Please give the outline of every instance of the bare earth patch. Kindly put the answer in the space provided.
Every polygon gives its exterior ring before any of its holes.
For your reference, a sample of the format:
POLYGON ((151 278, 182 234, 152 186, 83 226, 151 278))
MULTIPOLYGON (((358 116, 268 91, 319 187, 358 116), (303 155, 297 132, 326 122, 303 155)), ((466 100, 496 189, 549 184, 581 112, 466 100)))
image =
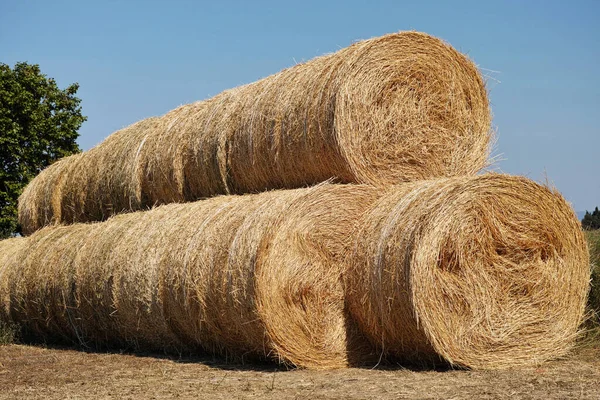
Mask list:
POLYGON ((240 398, 291 399, 396 399, 400 398, 421 399, 493 399, 500 398, 523 399, 600 399, 600 347, 589 347, 578 350, 565 359, 548 363, 536 368, 502 371, 414 371, 405 369, 387 370, 352 369, 325 371, 291 370, 278 370, 271 366, 254 367, 224 364, 222 360, 205 359, 181 360, 160 357, 81 352, 76 350, 54 349, 32 346, 9 345, 0 347, 0 399, 86 399, 90 398, 153 399, 173 398, 232 399, 240 398))

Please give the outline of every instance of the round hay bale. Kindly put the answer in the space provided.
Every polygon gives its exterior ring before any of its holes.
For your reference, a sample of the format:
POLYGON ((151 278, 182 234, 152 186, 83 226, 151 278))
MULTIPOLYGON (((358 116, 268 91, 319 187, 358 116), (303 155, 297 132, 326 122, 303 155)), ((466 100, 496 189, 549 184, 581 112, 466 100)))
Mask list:
POLYGON ((372 362, 375 353, 346 311, 343 278, 343 260, 353 243, 353 232, 358 219, 380 195, 380 191, 368 186, 330 185, 321 185, 288 202, 285 212, 279 213, 276 230, 263 239, 255 273, 256 307, 275 352, 284 362, 299 366, 323 369, 357 366, 372 362))
POLYGON ((78 342, 79 332, 77 328, 79 318, 74 296, 74 267, 73 262, 78 250, 88 231, 86 225, 77 225, 70 227, 43 228, 39 233, 27 239, 13 257, 13 262, 8 264, 6 271, 10 296, 10 317, 21 326, 25 338, 37 338, 42 337, 55 342, 78 342))
MULTIPOLYGON (((491 116, 484 82, 476 67, 468 58, 437 38, 418 32, 400 32, 356 43, 335 53, 316 58, 253 83, 226 91, 208 100, 182 106, 157 119, 145 120, 123 130, 83 155, 79 167, 67 171, 68 193, 59 194, 64 209, 59 221, 67 222, 100 220, 116 212, 142 209, 160 204, 195 200, 220 194, 256 192, 274 188, 297 188, 334 178, 341 182, 386 185, 427 178, 472 174, 486 165, 489 152, 491 116)), ((51 178, 49 171, 35 180, 21 198, 22 225, 30 232, 45 224, 41 211, 31 210, 49 206, 41 198, 55 193, 39 195, 36 180, 51 178)), ((58 164, 48 169, 63 168, 58 164)))
MULTIPOLYGON (((266 193, 260 196, 220 197, 188 205, 179 206, 182 214, 187 215, 186 221, 170 225, 168 229, 170 250, 162 262, 162 300, 165 308, 168 312, 170 324, 183 341, 211 352, 221 353, 235 357, 254 351, 252 339, 248 340, 245 334, 254 327, 247 326, 245 331, 236 329, 241 325, 250 325, 257 318, 249 304, 250 313, 245 312, 245 305, 231 299, 241 297, 248 290, 246 286, 252 282, 239 275, 251 273, 253 266, 248 259, 243 266, 243 270, 234 270, 228 263, 230 249, 239 228, 247 217, 266 199, 273 195, 266 193)), ((264 333, 258 337, 262 344, 264 333)), ((253 300, 244 298, 243 302, 253 300)))
MULTIPOLYGON (((115 215, 109 220, 99 224, 84 225, 90 230, 86 240, 81 243, 74 260, 75 268, 74 274, 76 306, 80 316, 79 321, 79 328, 82 333, 83 345, 97 348, 126 347, 133 345, 119 335, 119 325, 116 317, 117 311, 114 296, 116 271, 120 266, 114 262, 115 257, 125 257, 126 255, 116 254, 114 250, 118 246, 128 229, 135 229, 136 214, 115 215)), ((126 254, 136 251, 132 247, 126 254)))
POLYGON ((18 207, 18 219, 24 235, 28 235, 45 226, 73 221, 62 214, 63 209, 67 203, 66 199, 63 195, 65 180, 74 166, 83 155, 81 153, 66 157, 56 162, 42 171, 27 185, 19 198, 18 207))
POLYGON ((192 214, 199 217, 193 219, 184 217, 170 227, 171 249, 164 263, 162 298, 173 331, 177 332, 183 342, 192 343, 209 351, 223 353, 238 359, 272 359, 292 365, 314 368, 328 368, 356 365, 370 359, 371 349, 348 318, 344 305, 341 253, 351 242, 350 235, 357 213, 365 210, 375 197, 376 189, 325 184, 309 189, 269 192, 253 196, 221 197, 179 207, 188 211, 179 215, 192 214))
MULTIPOLYGON (((118 232, 118 240, 108 239, 105 233, 97 236, 98 241, 107 240, 112 243, 111 252, 105 267, 97 266, 110 274, 108 278, 112 280, 112 302, 109 309, 114 308, 110 315, 115 330, 113 334, 121 342, 138 349, 151 349, 178 350, 183 348, 177 337, 171 331, 164 316, 162 300, 159 295, 161 263, 165 253, 170 253, 170 238, 162 227, 170 225, 167 221, 173 217, 173 210, 159 207, 153 211, 150 219, 141 214, 124 215, 117 219, 108 220, 106 225, 113 225, 112 232, 118 232)), ((94 262, 88 263, 80 268, 97 269, 94 262)), ((83 270, 78 276, 83 276, 83 270)))
POLYGON ((194 203, 164 205, 145 212, 117 215, 101 223, 45 228, 24 239, 24 262, 10 265, 13 281, 11 315, 40 339, 49 340, 64 336, 88 345, 174 351, 203 350, 221 353, 236 359, 272 359, 301 367, 326 368, 353 365, 370 357, 370 346, 347 317, 344 302, 341 259, 352 242, 350 233, 359 214, 369 207, 378 192, 376 188, 323 184, 312 188, 269 192, 254 195, 218 197, 194 203), (66 310, 76 314, 75 323, 67 320, 66 310))
POLYGON ((12 238, 8 239, 0 240, 0 321, 8 323, 11 323, 10 310, 10 279, 9 272, 12 270, 10 265, 15 263, 14 256, 20 251, 22 246, 26 241, 22 238, 12 238))
POLYGON ((363 219, 352 256, 348 257, 349 269, 346 280, 350 310, 364 332, 381 352, 408 361, 423 362, 440 360, 463 367, 492 369, 538 363, 564 354, 574 342, 584 312, 590 277, 588 253, 579 222, 571 208, 559 193, 521 177, 490 174, 481 176, 442 179, 406 184, 390 189, 363 219))
POLYGON ((85 153, 69 169, 65 169, 66 178, 61 193, 61 217, 63 223, 71 223, 87 221, 104 221, 112 215, 125 211, 138 210, 144 208, 142 196, 142 172, 137 163, 149 131, 155 127, 158 118, 153 117, 138 122, 114 133, 97 146, 85 153))

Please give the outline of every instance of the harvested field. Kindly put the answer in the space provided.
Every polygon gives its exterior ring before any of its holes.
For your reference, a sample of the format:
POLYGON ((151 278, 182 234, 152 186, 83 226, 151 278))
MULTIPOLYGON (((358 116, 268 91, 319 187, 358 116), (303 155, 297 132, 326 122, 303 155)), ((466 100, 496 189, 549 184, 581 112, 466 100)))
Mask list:
POLYGON ((22 243, 21 248, 2 260, 0 293, 11 321, 20 324, 28 336, 43 340, 64 339, 85 345, 184 352, 209 351, 244 360, 267 359, 310 368, 334 368, 359 365, 374 365, 379 361, 423 364, 444 363, 473 368, 496 369, 535 364, 564 355, 573 344, 583 317, 590 276, 589 260, 585 239, 572 209, 559 194, 525 178, 492 174, 407 183, 384 190, 369 186, 324 184, 309 188, 241 196, 224 196, 193 203, 164 205, 147 212, 120 214, 103 223, 44 228, 30 237, 5 244, 22 243))
POLYGON ((294 370, 276 370, 271 367, 259 367, 251 368, 246 365, 223 364, 222 360, 175 358, 113 354, 86 353, 77 351, 17 345, 0 346, 0 399, 102 399, 106 398, 133 399, 280 399, 455 399, 459 400, 482 399, 523 399, 532 400, 597 399, 600 392, 600 346, 578 350, 564 359, 526 368, 501 371, 466 371, 460 370, 422 371, 406 369, 385 370, 351 369, 328 371, 294 370))
POLYGON ((473 174, 487 164, 491 137, 490 127, 491 117, 484 81, 473 62, 439 39, 418 32, 402 32, 359 42, 349 47, 295 66, 251 84, 226 91, 208 100, 182 106, 161 117, 143 120, 113 134, 95 148, 52 165, 36 177, 24 191, 19 202, 19 220, 26 235, 46 225, 103 220, 116 213, 144 209, 160 204, 189 201, 221 194, 238 194, 278 188, 297 188, 334 178, 343 183, 364 183, 383 185, 429 178, 473 174))

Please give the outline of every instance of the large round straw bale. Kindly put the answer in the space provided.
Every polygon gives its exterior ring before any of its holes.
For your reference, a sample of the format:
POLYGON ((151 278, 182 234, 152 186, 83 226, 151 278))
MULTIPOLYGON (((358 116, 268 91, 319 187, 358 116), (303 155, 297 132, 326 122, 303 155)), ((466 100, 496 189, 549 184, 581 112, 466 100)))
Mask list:
POLYGON ((199 217, 174 223, 167 234, 172 238, 169 259, 163 263, 163 303, 173 329, 184 341, 209 350, 247 358, 274 358, 284 363, 313 368, 327 368, 354 365, 366 360, 372 352, 346 314, 343 292, 341 255, 351 242, 351 232, 358 213, 365 211, 375 197, 376 189, 364 187, 340 186, 327 184, 308 189, 264 193, 257 196, 221 197, 180 207, 199 217))
POLYGON ((68 222, 72 220, 62 215, 62 211, 68 202, 63 194, 65 180, 69 175, 83 154, 77 154, 63 158, 42 171, 27 185, 19 199, 18 208, 18 216, 19 222, 22 228, 23 234, 28 235, 45 226, 64 222, 68 222))
POLYGON ((148 134, 156 125, 158 118, 152 117, 138 122, 114 133, 97 146, 82 155, 72 167, 66 171, 66 177, 61 194, 63 200, 61 204, 61 222, 66 223, 85 221, 103 221, 112 215, 123 211, 138 210, 143 208, 142 192, 142 172, 138 167, 138 160, 148 134))
POLYGON ((247 217, 265 201, 269 201, 274 194, 265 193, 260 196, 221 197, 180 207, 189 217, 179 225, 173 224, 168 228, 171 249, 162 262, 162 299, 173 329, 184 341, 212 352, 219 352, 234 356, 255 353, 256 348, 263 349, 264 331, 253 337, 257 318, 252 305, 253 298, 243 295, 252 290, 248 286, 253 284, 252 273, 254 266, 252 257, 245 259, 240 269, 234 269, 238 265, 230 265, 229 260, 239 228, 247 217))
POLYGON ((184 351, 202 349, 238 358, 273 359, 297 366, 324 368, 352 365, 368 358, 371 347, 348 318, 344 302, 341 259, 352 243, 351 233, 359 215, 371 205, 379 191, 373 187, 324 184, 312 188, 269 192, 254 195, 218 197, 194 203, 162 205, 149 211, 117 215, 101 223, 45 228, 24 239, 27 243, 22 247, 23 263, 8 264, 13 280, 10 305, 12 317, 40 339, 51 340, 58 337, 67 337, 85 344, 184 351))
POLYGON ((82 252, 77 259, 76 281, 78 288, 78 304, 88 310, 85 315, 92 320, 87 331, 95 330, 91 339, 110 345, 116 343, 138 349, 182 350, 183 346, 169 328, 164 315, 162 303, 159 296, 160 264, 164 254, 170 251, 169 238, 162 228, 166 220, 173 217, 172 210, 157 208, 152 212, 152 218, 146 218, 142 215, 134 214, 119 215, 96 227, 83 245, 82 252))
POLYGON ((74 295, 74 268, 73 261, 81 244, 89 230, 83 224, 71 227, 57 227, 53 229, 48 228, 41 230, 39 234, 29 238, 25 244, 21 245, 12 262, 7 265, 7 275, 10 297, 11 318, 22 326, 24 336, 41 337, 56 341, 76 341, 79 334, 77 327, 78 315, 74 295))
MULTIPOLYGON (((125 257, 127 256, 114 252, 129 229, 137 229, 132 224, 136 223, 135 214, 116 215, 102 224, 85 225, 90 230, 86 240, 81 243, 74 260, 75 268, 74 274, 76 307, 80 314, 79 323, 79 328, 82 333, 83 346, 105 347, 133 345, 119 335, 118 311, 115 305, 115 276, 119 267, 114 261, 116 257, 125 257)), ((134 252, 135 248, 129 248, 127 254, 134 252)))
POLYGON ((323 185, 288 203, 286 211, 280 214, 276 229, 263 244, 255 272, 257 308, 276 353, 286 362, 314 368, 336 368, 361 365, 372 361, 374 354, 371 347, 346 312, 343 279, 343 260, 353 243, 353 232, 358 219, 380 195, 380 191, 368 186, 351 186, 323 185))
MULTIPOLYGON (((182 106, 157 119, 142 121, 117 133, 95 148, 83 154, 79 167, 66 171, 68 193, 60 194, 63 211, 60 222, 101 220, 116 212, 140 209, 164 203, 189 201, 220 194, 254 192, 274 188, 295 188, 336 178, 341 182, 357 182, 382 185, 435 177, 472 174, 486 165, 490 141, 490 112, 484 82, 476 67, 468 58, 437 38, 418 32, 402 32, 359 42, 341 50, 292 67, 253 83, 226 91, 208 100, 182 106)), ((55 193, 39 194, 35 180, 20 199, 21 221, 27 233, 48 222, 37 209, 48 206, 49 202, 42 199, 55 193)), ((52 179, 50 171, 35 179, 52 179)), ((56 164, 51 170, 64 168, 63 164, 56 164)))
POLYGON ((350 269, 346 276, 350 309, 363 330, 380 351, 407 361, 444 360, 455 365, 476 368, 497 368, 536 363, 564 354, 573 343, 583 316, 590 276, 588 253, 579 222, 571 208, 558 193, 524 178, 491 174, 482 176, 432 180, 402 185, 388 191, 365 217, 352 254, 348 259, 350 269))
POLYGON ((9 288, 10 281, 9 272, 13 270, 9 264, 15 263, 14 256, 18 253, 25 242, 25 239, 21 238, 12 238, 8 239, 0 240, 0 321, 11 322, 10 311, 10 286, 9 288))

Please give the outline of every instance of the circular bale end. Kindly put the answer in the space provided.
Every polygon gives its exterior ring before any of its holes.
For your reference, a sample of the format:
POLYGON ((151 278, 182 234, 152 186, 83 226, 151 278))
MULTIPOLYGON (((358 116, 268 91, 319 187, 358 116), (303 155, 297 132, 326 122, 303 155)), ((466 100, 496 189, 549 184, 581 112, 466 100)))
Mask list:
POLYGON ((66 179, 82 157, 82 153, 78 153, 61 159, 51 165, 38 174, 25 188, 19 198, 18 203, 18 218, 22 231, 22 235, 29 235, 42 228, 49 225, 55 225, 65 221, 62 212, 62 205, 66 179))
POLYGON ((373 341, 389 353, 408 360, 441 358, 451 364, 469 368, 496 369, 537 363, 563 355, 573 344, 583 317, 590 278, 589 259, 586 243, 578 221, 570 206, 557 192, 521 177, 490 174, 481 176, 444 179, 413 184, 399 191, 391 190, 372 211, 366 233, 359 240, 372 272, 365 277, 359 276, 361 269, 355 265, 350 279, 356 292, 351 297, 355 314, 373 341), (367 308, 355 301, 361 297, 368 300, 367 308))
POLYGON ((357 43, 339 53, 345 60, 343 80, 337 96, 335 116, 335 129, 342 153, 358 182, 377 184, 390 184, 442 176, 454 176, 474 173, 486 166, 492 139, 491 114, 484 81, 475 64, 468 58, 440 39, 424 33, 414 32, 400 32, 357 43))
POLYGON ((372 351, 372 347, 360 332, 345 308, 345 295, 343 283, 343 258, 352 244, 352 231, 359 215, 365 212, 381 193, 366 185, 339 185, 323 184, 303 191, 302 195, 288 203, 286 210, 279 218, 272 233, 264 237, 257 262, 256 283, 257 310, 274 352, 280 361, 300 367, 316 369, 327 369, 361 365, 370 362, 376 357, 372 351))

